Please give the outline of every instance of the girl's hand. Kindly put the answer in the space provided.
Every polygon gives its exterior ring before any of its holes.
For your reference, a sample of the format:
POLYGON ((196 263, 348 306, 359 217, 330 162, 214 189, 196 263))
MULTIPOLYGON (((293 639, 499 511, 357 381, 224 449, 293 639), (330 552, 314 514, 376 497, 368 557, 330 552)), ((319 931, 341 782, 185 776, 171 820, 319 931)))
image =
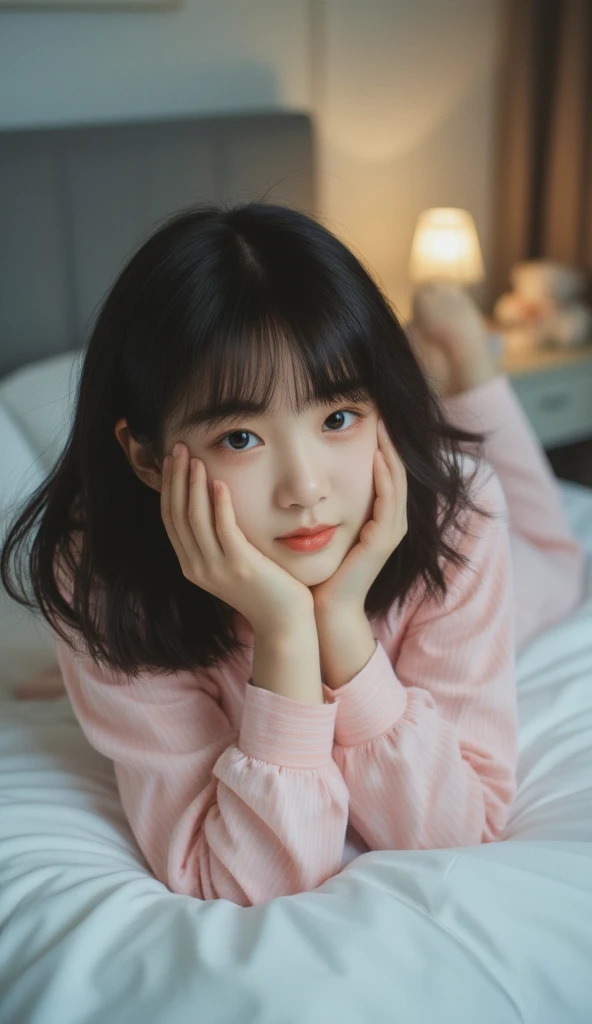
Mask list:
POLYGON ((334 574, 323 583, 309 588, 313 595, 315 614, 321 617, 333 616, 346 612, 363 613, 366 595, 382 567, 407 533, 407 478, 405 469, 381 421, 379 421, 377 432, 379 446, 374 455, 374 475, 376 495, 372 519, 368 520, 361 529, 358 542, 350 551, 334 574))
POLYGON ((163 468, 161 496, 161 514, 169 538, 178 557, 184 577, 237 609, 251 624, 256 635, 266 635, 275 630, 289 629, 294 622, 294 618, 314 609, 310 590, 251 544, 236 523, 230 492, 222 481, 213 481, 214 498, 211 504, 208 492, 206 467, 201 460, 191 460, 197 464, 190 468, 187 448, 184 444, 182 452, 178 457, 169 456, 163 468))

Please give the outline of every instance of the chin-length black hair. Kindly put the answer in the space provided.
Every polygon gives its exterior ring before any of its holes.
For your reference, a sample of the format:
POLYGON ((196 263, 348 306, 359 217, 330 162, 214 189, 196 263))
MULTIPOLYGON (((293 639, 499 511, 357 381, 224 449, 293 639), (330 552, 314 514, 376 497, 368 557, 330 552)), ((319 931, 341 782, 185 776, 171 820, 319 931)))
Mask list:
POLYGON ((162 465, 165 437, 193 411, 240 399, 259 402, 263 412, 272 400, 281 353, 291 356, 297 405, 332 394, 336 385, 357 385, 373 399, 405 466, 408 479, 408 531, 371 586, 364 605, 367 616, 380 616, 422 582, 426 598, 447 596, 443 561, 465 565, 467 560, 443 537, 451 523, 463 532, 460 514, 469 509, 490 516, 472 503, 463 464, 459 441, 476 445, 477 471, 486 434, 461 431, 448 424, 437 396, 424 376, 407 336, 381 290, 353 253, 317 221, 290 208, 257 202, 237 206, 201 205, 169 217, 129 260, 102 305, 85 353, 78 384, 74 419, 64 450, 43 484, 30 496, 8 531, 0 557, 0 575, 7 592, 17 603, 41 612, 55 632, 75 650, 74 637, 94 660, 131 680, 142 671, 171 672, 209 667, 243 648, 233 626, 234 608, 186 580, 162 522, 159 492, 139 480, 114 434, 115 422, 125 417, 132 435, 162 465), (27 543, 25 580, 20 565, 15 588, 8 563, 27 543), (62 570, 70 582, 67 594, 61 589, 62 570), (35 598, 27 598, 26 584, 32 584, 35 598))

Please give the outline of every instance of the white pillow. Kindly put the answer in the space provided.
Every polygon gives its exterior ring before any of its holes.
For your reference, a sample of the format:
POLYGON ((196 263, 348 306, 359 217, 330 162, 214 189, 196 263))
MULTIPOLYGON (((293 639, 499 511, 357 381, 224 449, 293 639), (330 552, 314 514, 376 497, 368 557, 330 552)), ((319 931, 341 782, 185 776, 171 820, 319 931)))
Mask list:
MULTIPOLYGON (((79 349, 28 364, 0 380, 0 543, 4 542, 9 527, 27 499, 46 477, 63 449, 69 432, 84 351, 79 349)), ((12 600, 0 584, 0 695, 39 671, 56 662, 51 630, 40 612, 32 612, 12 600)))
MULTIPOLYGON (((12 600, 0 584, 0 691, 10 689, 36 671, 55 661, 52 635, 48 625, 40 614, 35 615, 12 600)), ((28 497, 45 480, 46 472, 37 453, 24 435, 11 414, 0 400, 0 543, 4 542, 9 526, 28 497)))
POLYGON ((29 442, 13 416, 0 400, 0 524, 3 539, 7 519, 21 502, 43 482, 46 472, 33 445, 29 442))
POLYGON ((50 471, 64 447, 70 428, 85 349, 76 349, 25 365, 0 380, 0 402, 8 411, 21 433, 41 460, 41 465, 46 472, 50 471))

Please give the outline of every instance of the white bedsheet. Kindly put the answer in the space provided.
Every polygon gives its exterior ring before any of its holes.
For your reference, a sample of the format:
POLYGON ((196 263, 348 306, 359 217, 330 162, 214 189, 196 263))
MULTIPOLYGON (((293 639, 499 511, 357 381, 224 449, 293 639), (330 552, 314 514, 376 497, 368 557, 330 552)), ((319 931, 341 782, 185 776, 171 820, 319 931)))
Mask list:
MULTIPOLYGON (((536 640, 520 656, 518 666, 520 726, 519 790, 503 843, 451 850, 372 852, 359 856, 315 891, 273 900, 262 907, 242 908, 223 900, 205 902, 172 893, 152 876, 130 832, 119 800, 111 764, 88 745, 66 700, 24 703, 11 700, 10 686, 49 660, 47 638, 41 629, 39 646, 25 641, 23 613, 2 604, 0 623, 0 855, 0 1023, 5 1024, 127 1024, 131 1022, 223 1024, 437 1024, 592 1024, 592 593, 584 607, 536 640)), ((568 516, 592 553, 592 491, 562 483, 568 516)))

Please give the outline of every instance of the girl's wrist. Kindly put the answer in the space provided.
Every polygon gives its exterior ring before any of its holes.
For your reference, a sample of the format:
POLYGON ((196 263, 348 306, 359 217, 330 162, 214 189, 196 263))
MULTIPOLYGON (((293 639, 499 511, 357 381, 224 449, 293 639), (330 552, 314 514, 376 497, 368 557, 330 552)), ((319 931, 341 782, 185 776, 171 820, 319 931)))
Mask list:
POLYGON ((311 596, 310 603, 299 604, 295 602, 290 611, 290 619, 280 618, 273 620, 267 620, 264 624, 256 623, 253 626, 254 639, 267 643, 275 643, 280 647, 285 648, 298 645, 303 639, 316 634, 316 626, 313 601, 311 596))

